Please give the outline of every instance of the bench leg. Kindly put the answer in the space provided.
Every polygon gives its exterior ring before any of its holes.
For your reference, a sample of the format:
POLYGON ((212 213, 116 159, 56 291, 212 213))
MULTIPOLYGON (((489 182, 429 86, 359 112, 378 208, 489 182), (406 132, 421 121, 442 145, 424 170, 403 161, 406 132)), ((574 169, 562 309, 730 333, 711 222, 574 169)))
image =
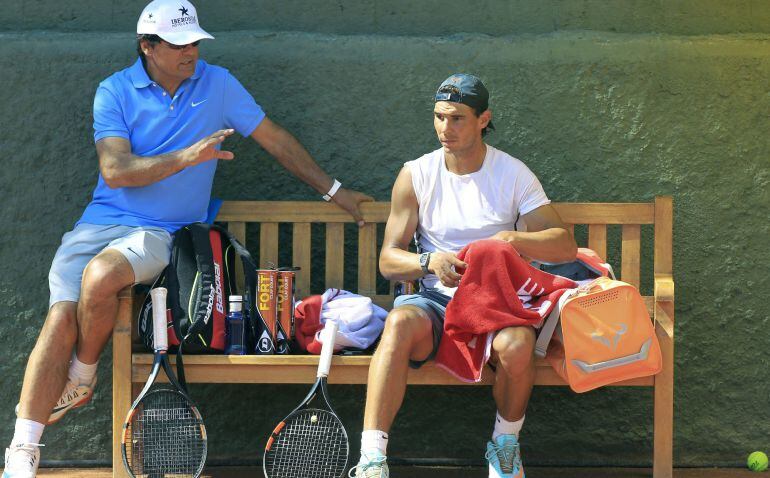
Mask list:
MULTIPOLYGON (((657 326, 656 330, 661 348, 663 363, 663 371, 655 377, 654 396, 654 453, 653 474, 654 478, 673 478, 673 437, 674 409, 673 405, 674 399, 674 348, 673 327, 668 331, 663 327, 657 326)), ((665 307, 668 317, 673 318, 673 303, 656 304, 657 307, 665 307)))
POLYGON ((113 478, 128 478, 128 474, 123 465, 121 450, 121 441, 123 422, 130 408, 132 399, 131 374, 131 346, 132 334, 131 323, 133 311, 133 289, 129 287, 121 292, 119 299, 118 313, 113 334, 113 413, 112 417, 113 427, 113 451, 112 458, 113 478))

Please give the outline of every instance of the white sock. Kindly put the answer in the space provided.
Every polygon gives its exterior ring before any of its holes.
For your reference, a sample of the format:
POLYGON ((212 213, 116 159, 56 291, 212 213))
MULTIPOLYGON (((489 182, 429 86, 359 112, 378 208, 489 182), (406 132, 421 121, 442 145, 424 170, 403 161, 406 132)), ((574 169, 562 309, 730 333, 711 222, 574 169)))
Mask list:
POLYGON ((72 381, 80 385, 90 384, 97 372, 98 362, 93 364, 85 364, 79 360, 74 352, 68 373, 68 378, 72 381))
POLYGON ((11 445, 15 445, 21 443, 31 443, 36 444, 40 442, 45 426, 44 424, 27 419, 17 418, 15 424, 15 430, 11 445))
POLYGON ((525 416, 514 422, 507 421, 497 412, 492 438, 494 442, 500 435, 515 435, 517 438, 525 420, 525 416))
POLYGON ((362 432, 361 453, 369 456, 376 453, 386 456, 387 445, 388 441, 388 434, 379 430, 366 430, 362 432))

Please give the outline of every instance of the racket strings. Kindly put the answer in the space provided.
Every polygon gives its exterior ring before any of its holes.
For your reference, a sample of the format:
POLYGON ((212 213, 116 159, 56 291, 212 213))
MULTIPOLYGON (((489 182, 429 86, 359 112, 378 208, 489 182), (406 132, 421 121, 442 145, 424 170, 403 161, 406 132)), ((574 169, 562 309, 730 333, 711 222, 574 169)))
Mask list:
POLYGON ((206 453, 206 442, 205 431, 200 417, 183 395, 173 390, 160 390, 150 393, 138 404, 126 430, 126 458, 133 476, 146 476, 152 478, 170 475, 194 477, 198 475, 202 469, 206 453))
POLYGON ((341 476, 346 469, 348 453, 348 442, 346 433, 339 419, 333 414, 325 410, 310 409, 299 412, 288 420, 265 457, 266 470, 271 478, 328 478, 341 476))

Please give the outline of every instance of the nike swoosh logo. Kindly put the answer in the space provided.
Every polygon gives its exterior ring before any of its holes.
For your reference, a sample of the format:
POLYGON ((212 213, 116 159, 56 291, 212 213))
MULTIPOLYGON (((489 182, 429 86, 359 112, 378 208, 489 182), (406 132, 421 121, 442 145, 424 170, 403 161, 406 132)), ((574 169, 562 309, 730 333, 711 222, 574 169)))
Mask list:
POLYGON ((191 105, 193 107, 195 107, 207 101, 207 99, 205 99, 201 101, 196 103, 197 102, 192 102, 191 105))

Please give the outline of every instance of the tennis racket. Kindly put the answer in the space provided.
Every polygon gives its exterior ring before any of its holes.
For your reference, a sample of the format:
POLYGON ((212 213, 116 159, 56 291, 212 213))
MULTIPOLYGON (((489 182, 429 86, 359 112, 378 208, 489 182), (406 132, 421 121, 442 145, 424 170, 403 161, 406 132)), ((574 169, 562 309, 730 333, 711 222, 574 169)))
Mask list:
POLYGON ((327 382, 333 351, 334 341, 338 327, 335 321, 328 321, 322 333, 323 343, 317 374, 317 380, 304 400, 285 418, 276 426, 266 445, 263 460, 263 470, 266 478, 339 478, 343 476, 347 466, 349 451, 349 444, 346 431, 341 421, 330 405, 327 390, 327 382), (320 395, 315 407, 311 407, 311 403, 320 395))
POLYGON ((199 477, 203 469, 207 452, 207 435, 200 413, 176 378, 168 362, 167 351, 168 345, 166 313, 166 301, 167 289, 154 287, 151 291, 153 319, 154 362, 149 378, 128 413, 123 427, 122 454, 125 467, 132 477, 162 478, 170 476, 177 477, 199 477), (161 365, 172 386, 154 387, 161 365))

